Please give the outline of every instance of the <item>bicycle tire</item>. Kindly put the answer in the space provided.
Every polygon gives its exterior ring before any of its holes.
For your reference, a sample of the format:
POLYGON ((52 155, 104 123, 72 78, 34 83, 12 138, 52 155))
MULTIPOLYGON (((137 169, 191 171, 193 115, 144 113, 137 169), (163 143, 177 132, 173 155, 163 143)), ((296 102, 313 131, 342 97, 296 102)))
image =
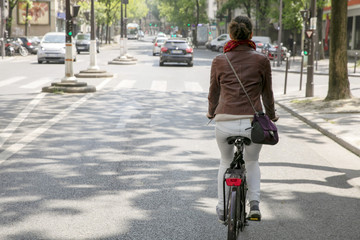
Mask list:
POLYGON ((246 205, 246 178, 245 181, 240 188, 240 198, 239 196, 240 202, 240 206, 239 221, 239 228, 241 232, 243 231, 246 225, 246 220, 247 222, 246 215, 246 209, 245 211, 246 205))
POLYGON ((236 189, 234 189, 231 191, 230 198, 229 210, 228 219, 228 240, 236 240, 237 238, 238 233, 237 220, 237 211, 238 207, 237 200, 237 193, 236 189))
POLYGON ((22 56, 27 56, 28 54, 28 50, 24 47, 20 47, 19 52, 22 56))

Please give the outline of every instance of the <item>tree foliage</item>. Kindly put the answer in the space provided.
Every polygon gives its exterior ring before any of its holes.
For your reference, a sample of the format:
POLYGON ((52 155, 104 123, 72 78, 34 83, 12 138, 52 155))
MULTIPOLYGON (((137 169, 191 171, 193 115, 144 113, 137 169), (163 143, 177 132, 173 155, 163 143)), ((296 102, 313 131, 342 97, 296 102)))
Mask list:
POLYGON ((158 0, 159 4, 158 7, 161 18, 165 18, 165 21, 180 27, 187 27, 187 24, 195 24, 197 21, 197 1, 199 4, 199 12, 198 21, 201 23, 208 23, 208 20, 206 12, 206 0, 176 0, 178 1, 170 0, 158 0))
POLYGON ((138 20, 144 17, 148 14, 149 10, 145 0, 129 0, 129 3, 127 9, 127 18, 130 20, 134 20, 132 21, 138 20))

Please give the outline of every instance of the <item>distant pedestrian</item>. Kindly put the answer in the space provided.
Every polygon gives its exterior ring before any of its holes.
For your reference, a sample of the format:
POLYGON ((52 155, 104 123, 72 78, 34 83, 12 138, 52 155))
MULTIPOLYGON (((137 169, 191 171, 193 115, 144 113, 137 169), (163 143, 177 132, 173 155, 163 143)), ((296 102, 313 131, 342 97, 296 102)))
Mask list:
MULTIPOLYGON (((221 155, 220 164, 218 174, 218 203, 216 207, 216 211, 218 215, 219 221, 223 221, 224 217, 223 186, 223 175, 233 159, 234 149, 233 145, 229 145, 226 140, 230 136, 244 136, 250 138, 252 117, 254 112, 249 101, 241 87, 236 77, 224 55, 220 55, 215 57, 212 63, 208 99, 209 103, 207 117, 216 121, 216 139, 221 155)), ((271 68, 269 60, 266 56, 256 51, 256 45, 251 39, 253 34, 251 20, 247 17, 239 16, 232 20, 229 26, 229 31, 231 40, 224 46, 224 52, 228 57, 235 69, 244 86, 254 104, 257 111, 263 111, 261 101, 261 97, 265 109, 265 113, 274 121, 278 120, 275 111, 272 84, 271 68)), ((260 169, 258 160, 262 145, 252 143, 245 147, 244 159, 246 163, 248 187, 248 196, 250 204, 250 211, 248 217, 261 218, 259 206, 260 198, 260 169)))

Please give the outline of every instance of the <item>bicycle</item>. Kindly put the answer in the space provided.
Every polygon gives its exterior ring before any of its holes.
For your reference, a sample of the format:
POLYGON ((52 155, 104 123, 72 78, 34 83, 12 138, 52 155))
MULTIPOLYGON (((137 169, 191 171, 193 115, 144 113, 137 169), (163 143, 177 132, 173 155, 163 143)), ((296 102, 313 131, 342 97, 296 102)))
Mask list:
MULTIPOLYGON (((243 159, 243 155, 244 145, 248 145, 252 142, 250 139, 242 136, 233 136, 227 138, 228 144, 233 144, 236 148, 234 155, 233 161, 231 163, 229 168, 225 171, 223 179, 224 212, 225 223, 228 227, 228 240, 236 240, 240 232, 244 230, 245 226, 248 226, 248 222, 246 216, 246 198, 247 190, 246 173, 245 162, 243 159), (226 193, 225 184, 230 188, 229 190, 227 202, 225 198, 226 193)), ((254 221, 258 221, 261 219, 248 219, 254 221)))

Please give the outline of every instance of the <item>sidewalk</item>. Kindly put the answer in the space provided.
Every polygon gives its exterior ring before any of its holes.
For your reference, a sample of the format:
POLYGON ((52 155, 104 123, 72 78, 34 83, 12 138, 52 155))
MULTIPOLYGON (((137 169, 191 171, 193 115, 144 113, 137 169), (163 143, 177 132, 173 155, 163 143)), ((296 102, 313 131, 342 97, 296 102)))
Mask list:
MULTIPOLYGON (((329 59, 324 59, 316 61, 314 58, 314 75, 328 75, 329 73, 329 59)), ((289 60, 289 67, 288 72, 291 73, 300 73, 301 69, 300 67, 301 65, 301 57, 297 56, 298 57, 290 57, 289 60)), ((348 75, 351 76, 359 76, 360 78, 360 66, 354 66, 356 61, 352 60, 348 60, 348 75)), ((275 71, 285 71, 286 69, 286 61, 282 61, 282 63, 280 67, 277 66, 277 62, 271 61, 272 70, 275 71)), ((307 66, 305 63, 303 69, 303 74, 307 73, 307 66)))
MULTIPOLYGON (((360 125, 360 95, 352 93, 354 95, 352 99, 324 102, 326 95, 322 94, 321 96, 306 98, 305 97, 304 91, 296 93, 291 93, 277 98, 276 103, 295 116, 319 131, 358 156, 360 156, 360 130, 358 126, 360 125)), ((317 61, 317 71, 314 65, 314 75, 329 75, 329 59, 317 61)), ((357 67, 355 74, 354 71, 354 62, 348 64, 348 73, 349 77, 359 77, 359 85, 356 84, 356 89, 359 89, 360 85, 360 67, 357 67)), ((297 57, 294 62, 292 57, 291 60, 289 73, 300 73, 301 58, 297 57)), ((274 71, 285 72, 286 63, 284 61, 281 67, 274 66, 272 61, 272 70, 274 71)), ((303 68, 303 73, 306 79, 306 68, 303 68)), ((354 90, 354 86, 349 86, 354 90)))

